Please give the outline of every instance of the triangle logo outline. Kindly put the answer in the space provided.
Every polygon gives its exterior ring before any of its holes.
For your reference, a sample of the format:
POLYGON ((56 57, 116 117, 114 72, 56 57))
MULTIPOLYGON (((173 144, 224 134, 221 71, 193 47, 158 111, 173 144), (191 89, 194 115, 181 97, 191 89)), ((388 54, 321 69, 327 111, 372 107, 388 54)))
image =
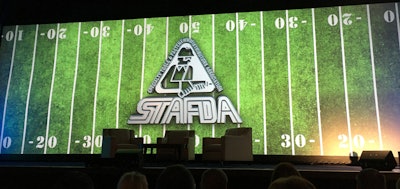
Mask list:
POLYGON ((163 65, 151 84, 147 91, 150 94, 155 92, 160 94, 175 93, 181 98, 185 97, 192 93, 206 93, 216 90, 220 93, 223 89, 215 74, 203 55, 200 49, 192 38, 181 38, 175 45, 163 65), (173 84, 169 86, 168 84, 173 84))

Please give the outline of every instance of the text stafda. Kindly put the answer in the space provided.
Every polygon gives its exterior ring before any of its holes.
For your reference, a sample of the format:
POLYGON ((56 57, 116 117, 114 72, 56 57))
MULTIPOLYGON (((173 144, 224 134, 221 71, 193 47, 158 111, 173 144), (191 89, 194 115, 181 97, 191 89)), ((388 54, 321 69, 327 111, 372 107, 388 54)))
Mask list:
POLYGON ((137 114, 134 114, 129 117, 128 124, 169 124, 174 119, 177 124, 192 124, 194 117, 198 117, 200 123, 205 123, 209 124, 214 123, 226 123, 228 117, 234 123, 243 123, 238 113, 229 99, 225 96, 219 96, 217 99, 217 104, 213 97, 197 97, 188 97, 184 98, 174 97, 150 97, 141 99, 137 105, 137 114))

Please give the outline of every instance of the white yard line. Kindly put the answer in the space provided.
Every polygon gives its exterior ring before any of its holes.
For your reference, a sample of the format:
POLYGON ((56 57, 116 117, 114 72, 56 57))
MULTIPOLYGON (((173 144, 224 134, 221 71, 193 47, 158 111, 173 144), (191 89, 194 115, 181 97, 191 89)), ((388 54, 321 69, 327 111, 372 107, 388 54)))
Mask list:
MULTIPOLYGON (((236 32, 236 70, 237 68, 236 73, 237 94, 237 110, 240 116, 240 51, 239 34, 239 19, 238 12, 236 12, 236 28, 235 26, 236 32)), ((238 123, 237 126, 240 127, 240 123, 238 123)))
POLYGON ((11 81, 13 73, 14 62, 15 58, 16 44, 18 36, 18 30, 19 26, 17 24, 15 27, 15 30, 13 42, 13 47, 11 61, 9 73, 9 77, 8 77, 6 93, 4 103, 3 113, 2 118, 2 124, 0 142, 0 154, 2 153, 4 136, 4 132, 5 124, 7 109, 9 93, 11 81))
MULTIPOLYGON (((212 14, 212 29, 211 27, 212 31, 212 36, 211 34, 212 42, 212 67, 214 74, 215 72, 215 14, 212 14)), ((212 127, 212 132, 211 130, 212 134, 211 137, 215 137, 215 125, 213 122, 212 127)), ((215 93, 213 90, 212 96, 215 97, 215 93)))
MULTIPOLYGON (((145 64, 146 56, 145 58, 146 52, 146 41, 147 29, 145 29, 143 35, 143 40, 142 57, 142 65, 141 78, 140 95, 140 99, 144 98, 143 97, 144 78, 145 68, 145 64)), ((144 18, 144 24, 143 22, 144 28, 147 28, 147 20, 148 19, 144 18)), ((139 127, 139 131, 140 137, 142 134, 142 124, 140 124, 139 127)))
POLYGON ((383 145, 381 129, 380 117, 379 106, 379 102, 377 92, 376 77, 375 68, 374 51, 372 37, 371 23, 370 14, 370 9, 368 4, 366 8, 367 8, 368 24, 368 30, 370 45, 370 53, 372 70, 373 80, 374 95, 375 101, 375 105, 377 122, 377 126, 379 142, 380 150, 384 149, 383 148, 383 145))
POLYGON ((77 80, 79 61, 80 43, 81 24, 81 22, 79 22, 78 29, 78 35, 76 52, 75 69, 74 77, 74 81, 71 98, 70 119, 69 133, 68 142, 67 154, 70 154, 71 143, 72 137, 73 119, 74 105, 76 89, 77 80))
POLYGON ((123 61, 124 45, 125 21, 126 20, 122 20, 121 27, 121 31, 120 54, 119 74, 118 79, 117 100, 116 103, 116 128, 119 128, 119 118, 120 100, 120 95, 121 85, 123 66, 123 61))
POLYGON ((29 110, 30 96, 32 87, 35 64, 36 54, 37 41, 39 26, 40 25, 36 24, 36 29, 35 36, 33 53, 32 58, 32 66, 31 70, 30 79, 27 96, 26 102, 25 113, 24 124, 22 140, 21 149, 21 154, 25 153, 24 152, 25 142, 26 138, 26 134, 28 118, 29 110))
POLYGON ((292 155, 295 155, 295 148, 294 137, 293 118, 293 113, 292 100, 291 73, 291 65, 290 48, 290 44, 289 25, 289 20, 288 10, 286 10, 286 35, 287 41, 286 39, 287 45, 287 52, 288 70, 288 87, 289 105, 290 123, 290 128, 291 132, 290 136, 291 136, 292 155))
POLYGON ((320 155, 324 155, 323 142, 322 127, 321 120, 320 107, 319 88, 318 66, 317 55, 316 35, 315 26, 315 15, 314 8, 311 9, 312 13, 312 24, 313 38, 314 56, 315 75, 316 87, 316 95, 317 111, 319 135, 320 151, 320 155))
POLYGON ((53 64, 53 68, 51 84, 49 95, 48 109, 46 127, 46 132, 44 148, 44 154, 46 154, 47 153, 48 141, 49 127, 50 129, 51 114, 52 98, 54 87, 54 83, 57 65, 58 46, 59 32, 60 28, 60 24, 58 22, 57 26, 55 46, 54 57, 53 64))
POLYGON ((93 108, 93 118, 92 125, 91 144, 91 154, 93 154, 94 150, 95 143, 96 125, 96 115, 98 92, 99 81, 101 65, 101 58, 102 46, 103 28, 103 21, 100 21, 99 43, 98 48, 98 57, 96 79, 95 90, 93 108))
POLYGON ((343 29, 342 10, 340 5, 339 7, 339 14, 340 20, 339 18, 340 26, 341 45, 342 59, 343 76, 344 82, 345 98, 346 110, 347 122, 348 132, 349 152, 353 152, 352 139, 351 126, 350 119, 349 104, 348 100, 347 81, 346 66, 345 49, 344 44, 343 29))
POLYGON ((261 49, 261 56, 262 74, 262 98, 263 104, 262 102, 263 114, 263 132, 264 152, 263 152, 266 156, 268 148, 267 147, 267 134, 266 115, 266 107, 265 88, 265 68, 264 63, 265 65, 264 44, 264 36, 263 13, 264 12, 260 11, 260 33, 261 45, 260 43, 261 49))

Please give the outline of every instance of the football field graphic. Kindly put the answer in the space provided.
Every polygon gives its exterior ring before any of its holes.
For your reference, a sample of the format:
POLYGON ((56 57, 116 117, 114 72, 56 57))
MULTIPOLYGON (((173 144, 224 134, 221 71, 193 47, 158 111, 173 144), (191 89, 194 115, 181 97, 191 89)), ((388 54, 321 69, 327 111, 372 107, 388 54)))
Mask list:
MULTIPOLYGON (((373 4, 301 9, 214 14, 99 21, 3 26, 0 47, 0 154, 101 154, 102 128, 133 128, 137 137, 144 137, 146 143, 154 143, 166 129, 190 129, 196 131, 196 153, 201 153, 202 137, 220 137, 228 127, 253 127, 253 153, 277 155, 347 155, 352 151, 360 153, 364 150, 400 150, 398 139, 400 135, 400 42, 399 3, 373 4), (192 98, 206 96, 217 101, 219 96, 229 100, 241 119, 238 123, 227 118, 225 123, 201 123, 201 118, 194 116, 192 122, 180 123, 173 118, 167 125, 157 121, 151 124, 128 124, 132 115, 137 115, 138 103, 147 98, 192 98), (170 84, 155 84, 156 79, 177 43, 183 39, 193 40, 199 49, 208 67, 207 73, 210 77, 202 84, 193 85, 200 93, 163 89, 160 95, 156 89, 170 84), (214 83, 208 89, 204 83, 214 83)), ((190 77, 196 78, 195 71, 190 77)))

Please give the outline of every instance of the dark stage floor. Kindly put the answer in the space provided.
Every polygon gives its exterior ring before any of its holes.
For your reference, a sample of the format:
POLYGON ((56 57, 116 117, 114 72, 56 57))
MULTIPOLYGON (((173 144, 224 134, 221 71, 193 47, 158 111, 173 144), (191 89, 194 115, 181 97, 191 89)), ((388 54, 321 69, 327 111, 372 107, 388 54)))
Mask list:
MULTIPOLYGON (((154 156, 139 157, 135 156, 123 156, 116 158, 101 158, 100 155, 52 155, 4 155, 0 156, 0 182, 4 188, 12 189, 16 188, 21 189, 25 188, 40 187, 44 189, 49 187, 56 176, 67 170, 81 170, 89 173, 95 181, 96 185, 98 189, 114 189, 119 177, 124 171, 137 170, 146 174, 151 189, 153 188, 157 177, 166 166, 177 163, 184 164, 193 174, 197 182, 199 182, 201 174, 204 170, 213 167, 217 167, 223 169, 227 174, 229 178, 229 189, 241 189, 245 188, 254 189, 266 189, 268 185, 273 168, 277 163, 285 161, 291 162, 295 165, 302 175, 314 183, 320 189, 328 189, 332 188, 351 189, 355 189, 355 176, 362 168, 357 165, 350 165, 350 161, 348 157, 326 157, 304 156, 273 156, 255 155, 253 162, 207 162, 201 161, 201 156, 196 156, 196 160, 190 161, 175 162, 167 161, 156 161, 154 156), (19 182, 20 179, 28 178, 34 182, 19 182)), ((393 170, 387 171, 380 171, 386 176, 388 189, 395 189, 395 183, 400 176, 400 169, 397 165, 393 170)))

